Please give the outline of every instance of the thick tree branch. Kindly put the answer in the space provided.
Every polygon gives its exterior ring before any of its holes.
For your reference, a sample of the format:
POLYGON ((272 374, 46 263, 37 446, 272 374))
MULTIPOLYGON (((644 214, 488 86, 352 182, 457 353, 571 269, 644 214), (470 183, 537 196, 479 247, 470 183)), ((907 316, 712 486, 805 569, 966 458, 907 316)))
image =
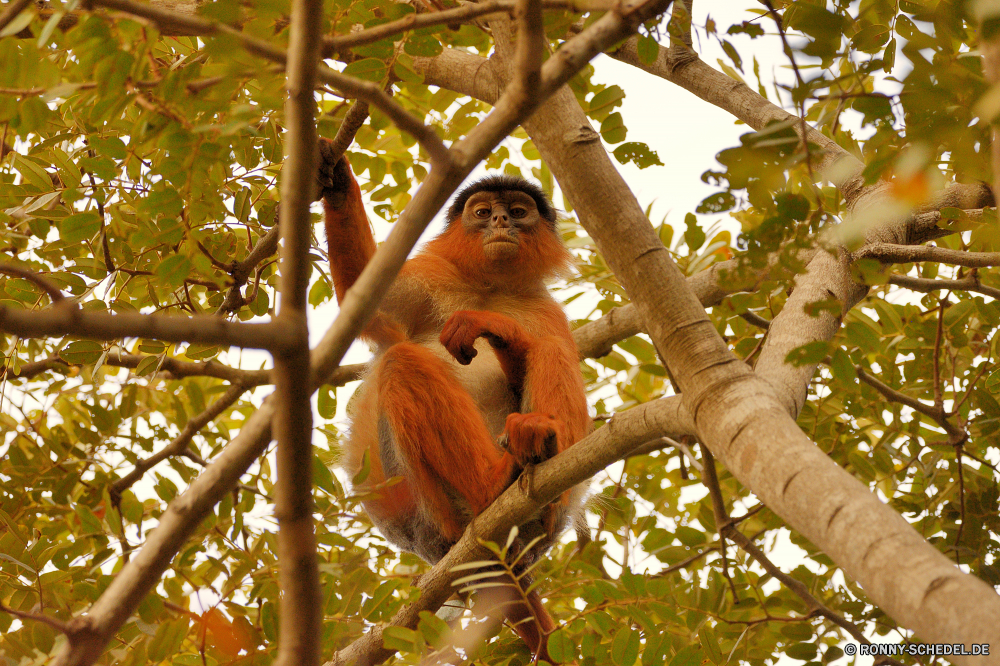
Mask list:
POLYGON ((344 154, 353 142, 358 131, 369 116, 369 104, 362 100, 358 100, 348 109, 343 121, 330 145, 330 160, 333 164, 344 154))
POLYGON ((320 58, 323 11, 323 0, 293 0, 287 68, 285 115, 287 155, 281 168, 280 232, 283 246, 279 264, 280 307, 275 322, 298 332, 298 344, 283 353, 274 354, 275 415, 272 427, 277 441, 276 463, 275 510, 278 521, 279 580, 282 596, 280 607, 280 636, 277 666, 312 666, 319 664, 322 627, 322 598, 313 521, 313 465, 311 388, 304 378, 309 377, 310 355, 308 338, 307 293, 312 266, 309 259, 312 225, 310 209, 318 163, 315 91, 320 58))
MULTIPOLYGON (((453 570, 458 564, 489 557, 478 540, 489 540, 502 543, 512 526, 520 524, 565 490, 587 479, 613 462, 620 459, 651 438, 651 433, 659 434, 664 420, 668 421, 675 417, 679 401, 660 400, 644 404, 614 416, 607 424, 565 451, 535 468, 530 489, 526 492, 524 484, 515 482, 485 511, 476 518, 448 554, 421 577, 418 587, 420 592, 419 600, 402 608, 390 621, 389 626, 415 626, 421 611, 434 611, 453 593, 452 582, 467 573, 453 570)), ((345 649, 341 650, 328 665, 378 664, 394 654, 383 646, 383 626, 376 626, 345 649)))
POLYGON ((0 330, 24 337, 43 337, 68 336, 99 340, 115 340, 123 338, 145 338, 171 342, 205 343, 215 345, 274 350, 285 349, 293 341, 287 329, 274 323, 231 323, 210 315, 187 317, 130 313, 111 314, 104 312, 82 310, 68 301, 47 309, 34 311, 15 309, 0 305, 0 330))
MULTIPOLYGON (((578 214, 583 225, 647 322, 649 335, 680 389, 684 403, 693 416, 699 436, 743 484, 749 487, 765 504, 832 557, 883 610, 927 640, 979 642, 1000 635, 1000 599, 990 587, 956 569, 942 554, 927 543, 903 518, 832 461, 803 434, 777 393, 733 356, 719 336, 612 163, 571 92, 565 90, 523 124, 578 214), (956 613, 955 609, 975 607, 977 611, 956 613)), ((892 229, 905 228, 904 221, 889 220, 892 229)), ((874 241, 882 227, 868 231, 874 241)), ((770 327, 769 338, 776 332, 777 318, 770 327)), ((812 262, 830 254, 821 251, 812 262)))

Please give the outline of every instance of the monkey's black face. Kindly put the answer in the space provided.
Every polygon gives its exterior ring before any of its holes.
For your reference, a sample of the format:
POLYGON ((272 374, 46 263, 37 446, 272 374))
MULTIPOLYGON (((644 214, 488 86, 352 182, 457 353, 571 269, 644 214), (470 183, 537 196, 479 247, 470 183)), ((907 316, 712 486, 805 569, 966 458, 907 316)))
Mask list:
POLYGON ((467 233, 480 235, 486 257, 493 262, 513 259, 517 256, 525 235, 536 233, 538 226, 543 220, 532 197, 523 192, 514 190, 505 190, 498 192, 479 192, 471 196, 466 203, 462 215, 462 224, 467 233))

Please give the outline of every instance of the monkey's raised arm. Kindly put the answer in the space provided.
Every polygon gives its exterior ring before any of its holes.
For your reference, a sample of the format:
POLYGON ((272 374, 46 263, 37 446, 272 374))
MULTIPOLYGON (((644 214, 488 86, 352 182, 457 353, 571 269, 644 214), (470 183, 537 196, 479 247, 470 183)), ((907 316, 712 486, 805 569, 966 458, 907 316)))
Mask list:
MULTIPOLYGON (((332 142, 326 139, 319 139, 320 163, 317 176, 325 212, 325 225, 331 271, 338 303, 342 303, 347 291, 354 283, 376 250, 376 245, 364 207, 360 189, 346 155, 333 162, 332 142)), ((403 328, 405 324, 380 309, 360 336, 385 348, 406 339, 403 328)))
POLYGON ((325 211, 325 222, 332 275, 338 302, 342 302, 346 292, 353 284, 376 250, 376 245, 364 207, 360 189, 346 155, 331 163, 332 141, 320 139, 320 164, 317 177, 325 211))

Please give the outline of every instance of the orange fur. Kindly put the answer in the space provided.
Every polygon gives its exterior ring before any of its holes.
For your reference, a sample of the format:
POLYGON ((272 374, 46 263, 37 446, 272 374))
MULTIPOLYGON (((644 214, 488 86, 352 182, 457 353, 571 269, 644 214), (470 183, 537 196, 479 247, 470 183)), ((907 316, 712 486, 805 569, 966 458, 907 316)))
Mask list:
MULTIPOLYGON (((544 281, 567 270, 571 258, 550 221, 517 227, 516 256, 491 261, 485 252, 482 232, 463 224, 460 214, 424 251, 406 263, 363 336, 376 346, 376 359, 359 397, 347 446, 346 467, 356 473, 367 454, 372 468, 359 489, 374 491, 365 502, 366 510, 388 539, 432 562, 443 556, 475 515, 484 510, 525 468, 563 451, 589 432, 590 422, 576 350, 565 314, 546 289, 544 281)), ((331 268, 338 300, 342 299, 376 250, 357 184, 346 162, 321 167, 331 268)), ((483 605, 499 608, 537 657, 548 659, 544 639, 555 627, 534 591, 525 598, 515 590, 480 591, 483 605)), ((573 503, 580 504, 581 491, 569 491, 521 528, 525 543, 538 534, 548 535, 536 551, 548 547, 563 528, 573 503)))

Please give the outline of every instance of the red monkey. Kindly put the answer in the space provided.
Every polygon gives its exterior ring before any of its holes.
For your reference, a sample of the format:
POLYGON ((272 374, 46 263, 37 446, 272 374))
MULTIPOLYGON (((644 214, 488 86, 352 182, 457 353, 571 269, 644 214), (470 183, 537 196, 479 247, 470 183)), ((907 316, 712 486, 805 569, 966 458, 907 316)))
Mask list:
MULTIPOLYGON (((406 263, 362 337, 374 346, 375 358, 357 401, 344 463, 348 473, 357 474, 367 453, 371 471, 359 489, 378 488, 364 503, 368 515, 388 540, 432 563, 438 561, 460 537, 466 525, 514 481, 525 467, 552 457, 586 435, 591 425, 578 357, 565 314, 546 289, 545 281, 567 269, 571 257, 556 233, 556 211, 539 188, 520 178, 493 175, 462 189, 449 209, 446 230, 406 263), (380 487, 394 476, 401 480, 380 487)), ((338 301, 342 299, 376 250, 357 182, 345 157, 331 164, 329 142, 322 141, 319 178, 324 202, 331 268, 338 301)), ((482 589, 479 600, 501 609, 536 657, 549 661, 544 638, 555 626, 534 591, 525 605, 519 593, 482 589)), ((549 547, 581 507, 583 491, 574 488, 521 528, 523 542, 545 535, 528 560, 549 547)))

